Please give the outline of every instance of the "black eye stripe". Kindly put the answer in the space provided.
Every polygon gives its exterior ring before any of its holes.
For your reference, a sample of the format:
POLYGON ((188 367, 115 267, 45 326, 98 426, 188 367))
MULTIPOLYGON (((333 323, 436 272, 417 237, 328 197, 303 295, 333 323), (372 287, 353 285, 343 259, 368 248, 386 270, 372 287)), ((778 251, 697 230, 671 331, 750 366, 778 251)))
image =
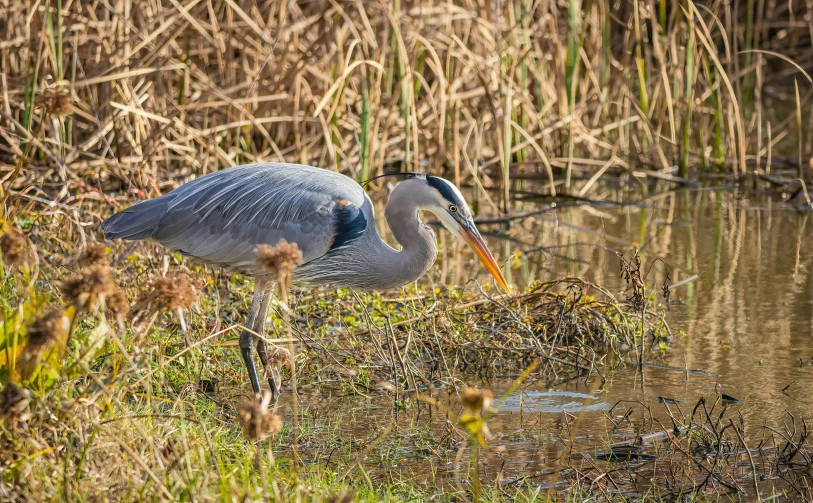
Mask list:
POLYGON ((462 206, 461 202, 454 190, 453 185, 449 182, 441 178, 430 175, 426 175, 426 179, 427 183, 434 188, 448 201, 452 202, 458 207, 462 206))

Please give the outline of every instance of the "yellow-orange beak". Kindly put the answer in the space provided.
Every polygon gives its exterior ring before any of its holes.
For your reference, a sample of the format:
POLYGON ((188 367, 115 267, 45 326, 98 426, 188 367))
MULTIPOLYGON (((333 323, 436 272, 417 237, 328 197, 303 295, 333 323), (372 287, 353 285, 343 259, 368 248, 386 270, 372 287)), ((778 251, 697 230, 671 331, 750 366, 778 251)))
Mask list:
POLYGON ((505 292, 510 293, 510 289, 505 279, 499 266, 482 238, 472 223, 471 226, 461 225, 459 229, 460 235, 464 240, 472 249, 489 272, 494 278, 498 284, 505 292))

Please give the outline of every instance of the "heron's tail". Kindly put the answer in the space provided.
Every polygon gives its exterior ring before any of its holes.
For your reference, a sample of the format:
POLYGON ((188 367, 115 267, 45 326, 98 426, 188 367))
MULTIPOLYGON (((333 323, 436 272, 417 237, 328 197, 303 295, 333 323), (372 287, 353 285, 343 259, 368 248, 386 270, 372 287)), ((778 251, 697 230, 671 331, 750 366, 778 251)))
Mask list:
POLYGON ((141 201, 128 208, 113 215, 101 224, 106 238, 111 239, 137 240, 151 237, 155 229, 168 210, 169 202, 165 197, 141 201))

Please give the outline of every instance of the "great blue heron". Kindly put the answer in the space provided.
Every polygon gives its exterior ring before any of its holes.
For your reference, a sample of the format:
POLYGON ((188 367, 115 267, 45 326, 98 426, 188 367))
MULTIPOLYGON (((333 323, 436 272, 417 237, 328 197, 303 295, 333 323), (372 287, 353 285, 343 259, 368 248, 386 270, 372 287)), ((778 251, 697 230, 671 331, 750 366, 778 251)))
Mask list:
MULTIPOLYGON (((255 249, 262 244, 274 245, 284 239, 299 246, 304 263, 293 271, 293 280, 363 289, 385 289, 403 286, 421 277, 433 264, 438 251, 433 230, 418 219, 421 211, 432 212, 448 230, 468 244, 502 288, 508 291, 508 286, 498 265, 478 232, 467 204, 458 189, 445 179, 430 175, 410 174, 393 189, 385 210, 385 217, 402 250, 394 250, 380 238, 376 229, 372 202, 360 185, 347 176, 315 167, 283 163, 259 163, 213 172, 189 182, 160 197, 139 202, 107 219, 102 225, 106 238, 132 240, 151 238, 169 248, 230 270, 254 276, 255 286, 247 327, 240 335, 239 345, 255 394, 261 389, 252 357, 252 347, 256 344, 263 366, 267 365, 263 338, 255 336, 263 332, 270 296, 270 277, 255 260, 255 249)), ((269 383, 273 395, 279 390, 272 377, 269 383)))

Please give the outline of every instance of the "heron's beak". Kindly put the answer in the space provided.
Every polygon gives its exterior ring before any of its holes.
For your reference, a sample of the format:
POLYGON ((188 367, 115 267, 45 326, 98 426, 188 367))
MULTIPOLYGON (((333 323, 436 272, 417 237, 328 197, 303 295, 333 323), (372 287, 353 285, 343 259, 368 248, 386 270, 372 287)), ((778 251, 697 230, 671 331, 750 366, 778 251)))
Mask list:
POLYGON ((468 245, 472 249, 489 272, 494 278, 500 287, 510 294, 510 289, 505 279, 499 266, 473 223, 469 225, 461 225, 459 228, 459 234, 468 245))

